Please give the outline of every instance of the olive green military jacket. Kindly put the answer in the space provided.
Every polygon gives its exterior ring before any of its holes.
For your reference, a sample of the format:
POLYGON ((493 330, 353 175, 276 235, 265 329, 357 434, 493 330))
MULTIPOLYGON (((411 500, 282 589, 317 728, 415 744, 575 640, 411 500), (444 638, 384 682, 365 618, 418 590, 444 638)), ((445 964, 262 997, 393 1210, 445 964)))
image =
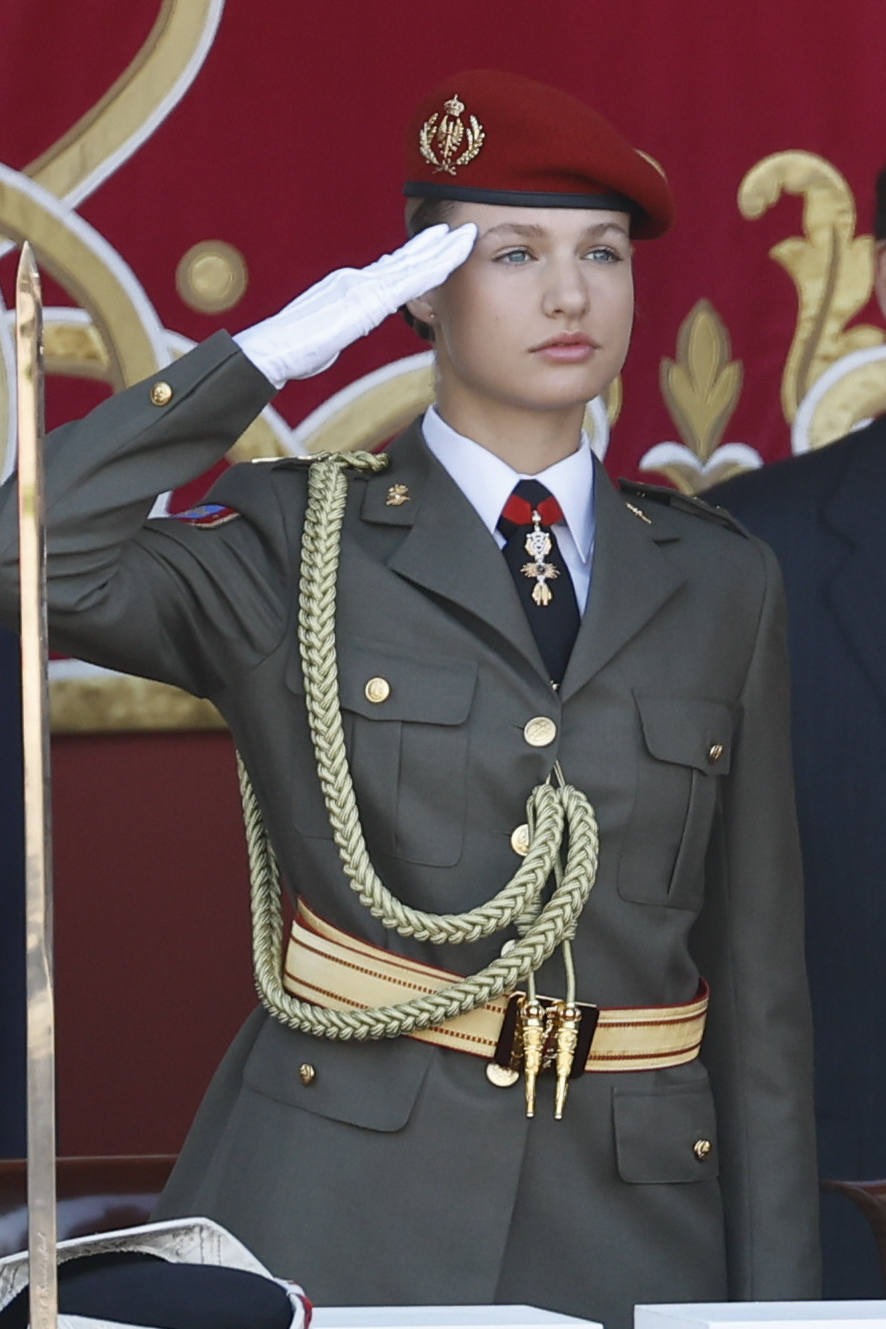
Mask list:
MULTIPOLYGON (((678 1004, 694 997, 702 973, 713 991, 701 1058, 665 1071, 586 1074, 572 1084, 564 1120, 554 1122, 549 1087, 542 1086, 536 1119, 526 1121, 520 1089, 491 1086, 479 1059, 405 1038, 354 1046, 293 1033, 259 1010, 240 1033, 208 1092, 162 1206, 163 1214, 203 1212, 226 1224, 277 1272, 297 1277, 320 1303, 529 1301, 627 1327, 634 1301, 800 1298, 817 1293, 816 1184, 810 1101, 809 1024, 802 953, 801 883, 792 803, 782 605, 778 572, 767 548, 691 502, 619 494, 597 467, 595 552, 590 600, 560 692, 553 691, 496 543, 413 427, 391 446, 388 471, 349 481, 338 593, 338 658, 345 733, 366 837, 378 873, 398 897, 429 911, 461 911, 495 894, 517 867, 510 836, 555 760, 595 806, 601 833, 600 871, 575 940, 579 998, 605 1006, 678 1004), (523 730, 534 716, 553 721, 553 741, 533 747, 523 730), (378 676, 391 684, 384 704, 367 700, 365 683, 378 676), (391 484, 406 485, 407 502, 387 504, 391 484), (302 1062, 317 1070, 309 1085, 298 1074, 302 1062)), ((175 683, 218 704, 248 765, 288 886, 340 928, 460 973, 476 971, 497 946, 435 947, 387 935, 350 892, 338 861, 313 763, 295 628, 307 464, 293 460, 231 468, 211 496, 241 515, 206 530, 176 519, 146 519, 156 493, 184 484, 218 460, 272 394, 268 384, 222 333, 164 371, 172 398, 155 406, 147 384, 132 388, 50 438, 48 474, 50 613, 56 647, 102 664, 175 683)), ((16 618, 13 485, 0 506, 1 609, 7 622, 16 618)), ((563 994, 562 963, 556 954, 539 975, 540 992, 563 994)))

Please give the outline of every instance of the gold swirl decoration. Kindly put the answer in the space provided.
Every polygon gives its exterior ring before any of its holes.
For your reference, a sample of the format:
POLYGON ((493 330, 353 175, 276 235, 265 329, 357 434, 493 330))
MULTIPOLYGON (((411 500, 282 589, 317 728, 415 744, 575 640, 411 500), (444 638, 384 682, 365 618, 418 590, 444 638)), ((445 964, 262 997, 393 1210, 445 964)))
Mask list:
MULTIPOLYGON (((151 374, 166 358, 163 332, 147 298, 118 254, 71 209, 133 154, 186 92, 199 71, 218 26, 224 0, 163 0, 151 32, 135 58, 103 97, 68 132, 21 174, 4 167, 0 181, 0 231, 15 243, 30 238, 42 264, 91 315, 108 359, 100 371, 101 356, 94 344, 88 348, 88 376, 104 378, 118 389, 151 374)), ((47 326, 47 342, 52 339, 52 325, 47 326)))
POLYGON ((861 422, 886 413, 886 345, 882 345, 853 352, 837 361, 822 375, 800 405, 792 428, 792 446, 795 454, 824 446, 848 433, 861 422))
MULTIPOLYGON (((170 358, 168 339, 145 293, 119 255, 71 209, 131 156, 180 100, 194 80, 213 41, 223 9, 223 0, 163 0, 151 32, 134 59, 105 95, 64 136, 21 174, 0 166, 0 231, 16 243, 29 237, 43 265, 91 316, 72 323, 67 311, 48 311, 45 330, 48 372, 102 380, 118 389, 145 378, 170 358)), ((288 431, 274 414, 259 419, 239 442, 237 456, 283 455, 288 431)))
POLYGON ((678 330, 677 359, 663 358, 660 368, 660 387, 665 403, 682 438, 703 463, 708 461, 721 442, 726 426, 736 407, 741 392, 743 372, 741 362, 730 360, 731 344, 725 325, 709 301, 703 299, 698 301, 678 330))
POLYGON ((104 344, 107 357, 107 378, 116 389, 150 375, 164 361, 165 338, 159 320, 125 263, 98 233, 41 187, 10 168, 0 165, 0 229, 17 243, 29 238, 38 254, 41 265, 90 313, 104 344))
POLYGON ((68 205, 79 203, 136 151, 175 106, 193 82, 214 39, 222 13, 224 0, 162 0, 154 25, 138 53, 104 96, 43 154, 27 167, 24 173, 68 205))
MULTIPOLYGON (((781 396, 785 420, 792 423, 802 402, 824 372, 841 357, 881 344, 884 339, 882 330, 869 325, 845 326, 869 300, 873 281, 873 241, 869 235, 856 236, 856 209, 853 195, 840 171, 818 155, 801 151, 775 153, 755 165, 742 180, 738 193, 738 207, 747 219, 759 219, 785 192, 803 197, 803 237, 792 236, 772 247, 769 255, 787 271, 796 286, 799 305, 796 329, 783 374, 781 396)), ((817 436, 816 446, 830 440, 817 436)))
MULTIPOLYGON (((27 237, 34 244, 41 264, 77 301, 82 309, 46 311, 46 371, 98 379, 118 389, 144 378, 168 360, 173 347, 148 298, 122 257, 72 209, 136 151, 188 90, 213 42, 225 0, 163 0, 150 34, 133 61, 96 105, 23 173, 0 164, 0 231, 7 239, 0 253, 27 237)), ((138 727, 178 727, 216 723, 205 704, 140 680, 93 676, 83 678, 65 677, 53 682, 51 706, 56 729, 73 730, 138 727)), ((290 431, 265 417, 238 444, 242 456, 285 452, 280 440, 290 431)), ((9 410, 11 357, 0 353, 0 429, 9 410)), ((12 449, 13 433, 7 426, 0 451, 12 449)))
POLYGON ((731 343, 725 324, 711 303, 701 298, 685 318, 678 331, 676 359, 663 358, 660 367, 660 385, 662 396, 682 442, 657 444, 641 460, 640 469, 665 474, 676 488, 685 493, 695 493, 747 467, 759 465, 759 455, 743 443, 720 444, 740 397, 743 378, 742 363, 731 359, 731 343))

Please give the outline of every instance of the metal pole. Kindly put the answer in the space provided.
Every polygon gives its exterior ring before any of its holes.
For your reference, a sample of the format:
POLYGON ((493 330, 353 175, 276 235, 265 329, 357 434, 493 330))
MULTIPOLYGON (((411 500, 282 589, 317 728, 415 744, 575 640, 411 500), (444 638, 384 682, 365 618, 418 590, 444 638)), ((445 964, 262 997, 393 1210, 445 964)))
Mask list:
POLYGON ((43 471, 43 378, 42 305, 40 279, 32 249, 27 242, 23 245, 16 281, 16 316, 19 536, 21 588, 21 634, 26 882, 27 1011, 27 1093, 30 1329, 56 1329, 57 1315, 54 1029, 51 818, 48 716, 48 668, 43 471))

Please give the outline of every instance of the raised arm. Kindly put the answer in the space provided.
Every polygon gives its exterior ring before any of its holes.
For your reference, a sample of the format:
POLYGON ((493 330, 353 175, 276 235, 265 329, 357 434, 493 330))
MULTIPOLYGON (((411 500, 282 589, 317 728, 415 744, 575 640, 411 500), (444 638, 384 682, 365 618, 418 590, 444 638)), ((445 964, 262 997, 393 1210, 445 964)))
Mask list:
MULTIPOLYGON (((238 467, 224 477, 214 498, 240 515, 209 529, 173 519, 147 519, 157 494, 192 481, 219 461, 286 379, 308 376, 329 365, 346 345, 368 332, 407 300, 439 284, 470 252, 476 228, 433 227, 366 268, 335 271, 272 317, 232 339, 222 332, 150 379, 105 402, 84 419, 61 427, 47 439, 47 516, 50 625, 55 648, 117 668, 173 682, 199 694, 211 694, 224 668, 250 664, 273 648, 285 625, 288 602, 284 520, 270 484, 255 467, 238 467)), ((13 627, 17 618, 17 523, 14 476, 0 491, 0 617, 13 627)))

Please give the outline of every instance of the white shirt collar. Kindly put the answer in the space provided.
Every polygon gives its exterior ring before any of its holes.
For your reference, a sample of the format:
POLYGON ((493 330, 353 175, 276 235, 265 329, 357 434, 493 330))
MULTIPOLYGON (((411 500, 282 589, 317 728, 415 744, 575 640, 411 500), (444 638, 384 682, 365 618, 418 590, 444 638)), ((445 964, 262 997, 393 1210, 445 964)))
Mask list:
POLYGON ((583 561, 590 559, 594 531, 593 510, 593 460, 587 433, 582 431, 578 450, 532 477, 524 476, 487 449, 451 428, 431 404, 423 417, 422 430, 427 446, 475 509, 489 531, 494 533, 502 508, 518 480, 525 478, 536 479, 547 487, 559 502, 567 526, 583 561))

